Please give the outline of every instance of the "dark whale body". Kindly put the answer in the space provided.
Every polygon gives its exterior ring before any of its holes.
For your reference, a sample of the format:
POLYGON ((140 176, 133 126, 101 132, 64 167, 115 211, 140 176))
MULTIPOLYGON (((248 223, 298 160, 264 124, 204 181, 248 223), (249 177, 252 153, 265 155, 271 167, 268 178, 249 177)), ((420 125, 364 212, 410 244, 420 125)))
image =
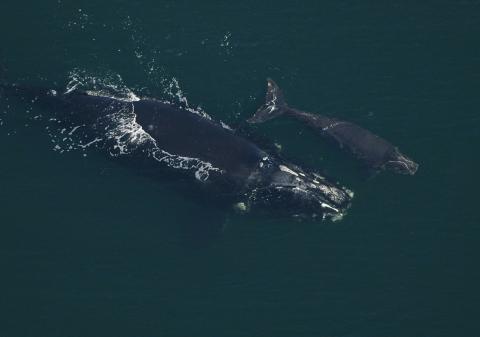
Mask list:
POLYGON ((237 202, 241 210, 247 210, 251 208, 274 208, 276 212, 281 212, 294 215, 325 218, 326 216, 335 217, 343 215, 349 206, 353 195, 350 191, 331 182, 315 172, 308 171, 268 153, 250 141, 237 135, 233 131, 197 112, 168 103, 153 99, 138 99, 127 101, 90 92, 74 91, 63 93, 53 90, 3 85, 3 91, 42 107, 59 118, 73 125, 81 124, 113 156, 127 156, 133 158, 140 158, 154 166, 159 172, 173 171, 184 177, 189 177, 194 184, 222 198, 237 202))
POLYGON ((168 104, 153 100, 143 100, 133 103, 137 117, 137 122, 165 149, 170 152, 193 158, 199 158, 227 172, 230 180, 242 184, 267 154, 255 145, 243 138, 238 137, 231 131, 206 118, 178 108, 168 104))
POLYGON ((281 91, 276 83, 272 80, 268 78, 267 85, 266 103, 257 111, 253 117, 248 120, 251 123, 260 123, 283 114, 290 116, 302 122, 314 130, 322 137, 333 141, 341 148, 346 150, 364 163, 370 169, 374 171, 379 171, 384 169, 388 169, 397 173, 414 175, 418 168, 417 164, 399 151, 399 149, 386 140, 364 128, 353 123, 321 115, 301 111, 290 107, 286 104, 281 91))

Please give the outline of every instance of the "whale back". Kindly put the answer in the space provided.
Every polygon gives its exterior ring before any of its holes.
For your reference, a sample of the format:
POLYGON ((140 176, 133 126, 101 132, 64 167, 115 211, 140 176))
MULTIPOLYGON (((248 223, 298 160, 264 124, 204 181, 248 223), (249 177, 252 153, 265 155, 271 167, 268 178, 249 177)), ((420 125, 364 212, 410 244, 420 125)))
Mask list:
POLYGON ((230 130, 223 127, 219 124, 195 113, 169 104, 153 100, 142 100, 134 103, 135 113, 137 117, 136 121, 156 142, 159 147, 170 153, 187 157, 194 157, 210 163, 239 179, 246 179, 257 166, 259 161, 267 154, 251 142, 236 135, 230 130))

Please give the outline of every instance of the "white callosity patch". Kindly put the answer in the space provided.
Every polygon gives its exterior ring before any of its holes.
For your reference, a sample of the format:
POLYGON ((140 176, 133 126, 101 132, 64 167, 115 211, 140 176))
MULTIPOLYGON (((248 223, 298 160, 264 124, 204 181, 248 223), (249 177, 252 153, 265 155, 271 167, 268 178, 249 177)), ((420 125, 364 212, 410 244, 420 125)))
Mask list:
POLYGON ((322 208, 327 208, 332 210, 338 213, 341 212, 338 209, 331 206, 327 204, 322 202, 321 205, 322 208))
MULTIPOLYGON (((305 173, 299 170, 297 171, 284 165, 279 165, 279 169, 283 172, 290 174, 294 177, 293 181, 296 186, 292 190, 296 193, 306 194, 315 193, 314 190, 321 191, 324 197, 338 204, 345 202, 345 194, 352 198, 354 193, 350 190, 327 185, 314 178, 318 178, 324 180, 325 178, 317 174, 312 174, 313 178, 309 178, 305 173)), ((333 211, 337 214, 342 214, 341 210, 331 205, 325 201, 319 201, 320 207, 326 209, 333 211)), ((281 189, 279 185, 278 189, 281 189)))
POLYGON ((330 198, 329 199, 334 201, 338 203, 342 203, 344 200, 344 195, 343 191, 338 188, 329 186, 323 184, 319 184, 315 186, 330 198))
POLYGON ((259 164, 259 167, 262 168, 267 168, 272 166, 273 164, 272 159, 268 156, 264 156, 261 160, 259 164))
POLYGON ((286 166, 284 165, 279 165, 279 169, 284 172, 286 172, 298 177, 300 175, 294 171, 286 166))
POLYGON ((345 187, 343 187, 345 191, 350 198, 353 198, 354 196, 354 192, 351 190, 345 187))

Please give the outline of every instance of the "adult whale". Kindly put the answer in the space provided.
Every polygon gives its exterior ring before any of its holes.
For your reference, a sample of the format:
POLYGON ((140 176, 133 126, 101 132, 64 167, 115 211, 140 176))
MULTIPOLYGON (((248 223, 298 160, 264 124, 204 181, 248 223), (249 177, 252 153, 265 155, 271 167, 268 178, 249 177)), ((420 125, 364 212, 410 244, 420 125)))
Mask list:
POLYGON ((313 114, 295 109, 288 106, 278 85, 272 79, 267 79, 267 86, 266 103, 261 107, 257 111, 248 121, 251 123, 261 123, 284 114, 292 117, 304 123, 313 129, 322 137, 333 140, 339 147, 348 151, 374 171, 387 169, 397 173, 411 175, 415 174, 418 168, 418 164, 400 152, 396 147, 386 140, 359 126, 350 122, 328 117, 318 114, 313 114))
POLYGON ((69 134, 80 129, 90 136, 88 144, 95 143, 112 155, 140 161, 152 167, 163 175, 167 172, 179 173, 183 177, 188 177, 210 195, 214 194, 225 200, 232 200, 240 209, 261 208, 273 208, 277 212, 285 212, 290 215, 319 218, 342 216, 350 204, 353 194, 347 189, 331 182, 315 172, 306 170, 266 152, 250 141, 237 135, 233 131, 214 121, 206 114, 155 99, 134 97, 129 100, 103 96, 97 92, 73 90, 62 93, 58 90, 28 87, 17 85, 3 85, 3 91, 7 94, 18 96, 55 114, 55 118, 72 126, 69 134))

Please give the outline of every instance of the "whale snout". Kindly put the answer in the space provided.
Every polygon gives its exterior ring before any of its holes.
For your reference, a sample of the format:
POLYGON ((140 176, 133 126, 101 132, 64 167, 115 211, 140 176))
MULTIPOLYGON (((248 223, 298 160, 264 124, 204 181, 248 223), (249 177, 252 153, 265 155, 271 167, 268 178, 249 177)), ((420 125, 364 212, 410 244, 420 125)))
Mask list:
POLYGON ((419 165, 411 159, 401 153, 396 149, 392 156, 392 158, 386 162, 385 167, 390 170, 396 173, 408 175, 413 175, 418 171, 419 165))
POLYGON ((261 199, 263 203, 296 217, 316 219, 315 218, 323 219, 327 217, 337 219, 342 217, 350 206, 353 196, 353 192, 345 188, 332 183, 320 175, 312 172, 305 171, 300 168, 290 164, 282 164, 277 166, 276 170, 271 174, 268 186, 263 192, 261 199))

